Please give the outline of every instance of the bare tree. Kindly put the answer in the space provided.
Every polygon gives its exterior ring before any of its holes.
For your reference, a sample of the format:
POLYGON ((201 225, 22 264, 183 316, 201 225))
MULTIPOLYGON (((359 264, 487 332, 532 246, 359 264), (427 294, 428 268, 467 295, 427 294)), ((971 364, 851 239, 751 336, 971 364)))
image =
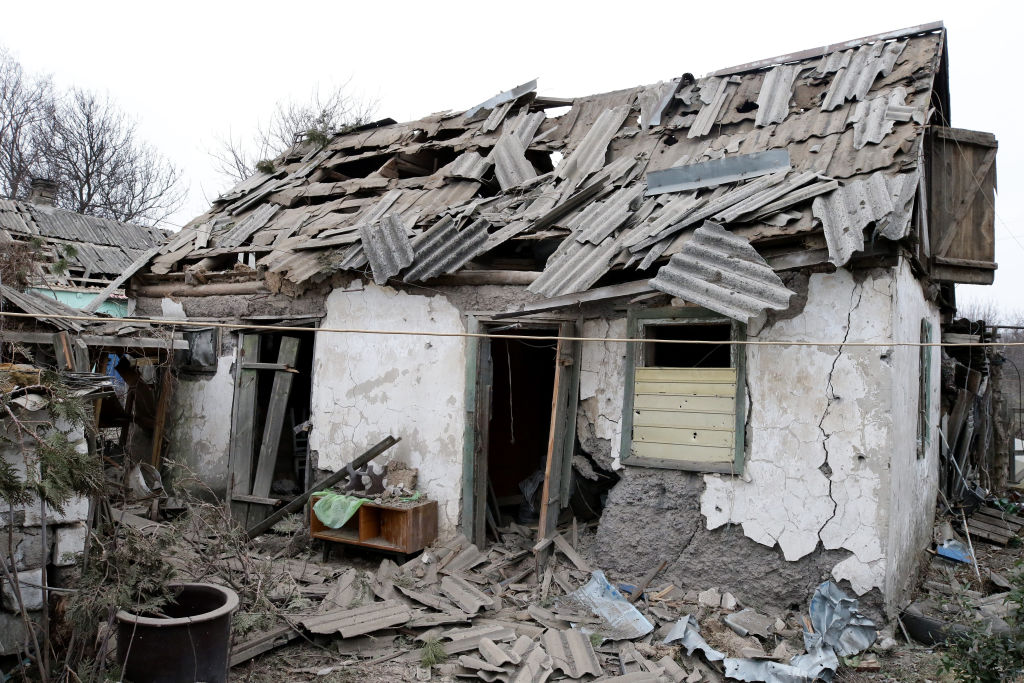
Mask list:
POLYGON ((217 140, 215 149, 210 152, 218 172, 233 181, 243 180, 259 170, 270 169, 272 161, 294 145, 300 137, 322 139, 370 121, 377 108, 377 101, 358 98, 348 91, 348 83, 343 83, 323 95, 317 85, 306 100, 301 102, 291 101, 278 101, 269 120, 260 122, 253 140, 247 142, 237 138, 230 132, 217 140), (257 169, 262 164, 265 169, 257 169))
POLYGON ((151 146, 138 138, 136 122, 125 115, 109 97, 101 97, 80 88, 57 94, 49 78, 28 76, 17 60, 0 46, 0 194, 17 199, 27 199, 31 177, 45 177, 57 182, 56 205, 76 212, 150 225, 159 223, 175 211, 185 199, 181 171, 151 146))
POLYGON ((129 222, 155 224, 165 219, 179 207, 184 198, 181 182, 181 171, 149 145, 137 138, 135 124, 111 100, 80 89, 73 89, 56 103, 50 123, 36 144, 43 150, 41 168, 45 175, 58 183, 57 204, 74 211, 129 222))
POLYGON ((20 63, 4 48, 0 45, 0 195, 11 197, 22 197, 27 195, 33 170, 41 162, 41 151, 35 144, 41 129, 51 120, 53 109, 53 86, 49 78, 31 76, 25 73, 20 63))

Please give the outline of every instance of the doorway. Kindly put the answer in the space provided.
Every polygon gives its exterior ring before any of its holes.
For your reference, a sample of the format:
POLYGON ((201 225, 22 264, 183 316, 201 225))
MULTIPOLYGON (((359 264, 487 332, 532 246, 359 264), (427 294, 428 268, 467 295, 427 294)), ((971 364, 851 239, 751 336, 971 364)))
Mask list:
POLYGON ((472 436, 466 442, 473 451, 467 451, 466 485, 464 489, 466 518, 465 531, 477 544, 486 544, 488 537, 499 538, 498 528, 514 522, 538 529, 538 537, 547 537, 557 524, 559 513, 569 504, 569 472, 575 440, 575 419, 579 377, 579 343, 561 338, 578 336, 576 322, 531 321, 506 324, 471 321, 471 327, 495 336, 479 339, 471 368, 476 377, 472 436), (552 339, 520 339, 522 335, 552 339))
MULTIPOLYGON (((551 400, 554 388, 557 342, 508 338, 490 339, 493 370, 491 404, 487 449, 487 461, 492 511, 498 526, 503 526, 507 518, 524 525, 537 524, 551 421, 551 400)), ((532 329, 528 333, 545 336, 557 336, 557 327, 532 329)))

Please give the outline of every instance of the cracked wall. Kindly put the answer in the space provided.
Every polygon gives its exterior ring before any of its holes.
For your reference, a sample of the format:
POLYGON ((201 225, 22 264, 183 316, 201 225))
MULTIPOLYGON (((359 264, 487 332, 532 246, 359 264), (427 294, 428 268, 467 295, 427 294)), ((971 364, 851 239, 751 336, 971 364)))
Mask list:
POLYGON ((218 360, 216 374, 195 374, 179 373, 172 397, 168 418, 169 459, 184 465, 211 489, 215 495, 222 496, 226 493, 229 475, 230 418, 234 389, 233 364, 236 354, 226 341, 234 337, 224 335, 225 345, 218 360))
MULTIPOLYGON (((834 579, 847 580, 859 595, 877 587, 892 602, 892 569, 920 550, 918 536, 895 548, 890 542, 891 496, 896 495, 890 468, 895 460, 916 456, 913 440, 916 423, 917 358, 892 347, 751 346, 747 350, 747 461, 742 477, 707 475, 700 506, 710 530, 730 523, 741 524, 745 535, 766 546, 778 545, 786 560, 798 561, 819 549, 851 551, 851 555, 831 568, 834 579)), ((920 328, 920 315, 910 322, 899 320, 902 313, 893 302, 898 296, 923 303, 920 286, 904 264, 898 268, 854 274, 846 270, 811 276, 806 306, 800 315, 768 327, 756 338, 782 341, 821 340, 885 342, 901 337, 908 327, 920 328)), ((912 503, 897 510, 901 518, 927 519, 934 500, 924 488, 912 503)), ((904 476, 903 486, 919 487, 925 464, 904 476)))
MULTIPOLYGON (((455 533, 460 509, 465 413, 466 344, 464 338, 318 333, 314 352, 310 447, 318 452, 320 469, 337 470, 370 445, 391 434, 403 440, 376 461, 382 464, 396 458, 419 470, 419 490, 439 503, 439 535, 455 533)), ((326 314, 320 326, 405 331, 465 332, 462 314, 443 296, 421 296, 367 283, 365 289, 353 291, 335 290, 326 299, 326 314)))
MULTIPOLYGON (((621 468, 619 453, 621 441, 621 425, 623 408, 626 344, 607 342, 603 343, 589 342, 582 344, 579 405, 577 413, 577 431, 580 447, 592 457, 603 469, 614 470, 621 468)), ((583 327, 583 337, 625 338, 627 326, 625 318, 585 320, 583 327)))

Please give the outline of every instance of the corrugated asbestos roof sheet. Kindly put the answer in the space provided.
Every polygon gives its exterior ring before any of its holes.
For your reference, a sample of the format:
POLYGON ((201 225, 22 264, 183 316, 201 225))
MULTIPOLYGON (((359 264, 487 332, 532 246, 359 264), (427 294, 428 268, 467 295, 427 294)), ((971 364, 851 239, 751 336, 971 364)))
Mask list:
POLYGON ((568 677, 575 679, 587 674, 599 677, 603 675, 603 671, 595 653, 589 637, 581 631, 575 630, 562 630, 548 629, 541 636, 541 644, 552 661, 552 668, 563 671, 568 677))
POLYGON ((752 326, 763 317, 767 309, 786 310, 794 293, 787 289, 779 277, 745 238, 728 232, 721 226, 709 221, 694 231, 692 238, 662 267, 650 283, 655 289, 697 304, 752 326))
POLYGON ((398 600, 389 600, 382 602, 376 602, 359 608, 335 610, 303 618, 300 621, 304 627, 313 633, 325 634, 340 633, 343 638, 350 638, 406 623, 411 618, 412 613, 408 606, 398 600))
MULTIPOLYGON (((433 114, 416 121, 337 135, 321 148, 302 141, 275 161, 275 176, 262 175, 239 184, 181 231, 150 264, 152 273, 182 271, 200 262, 231 268, 236 250, 256 251, 258 272, 273 274, 266 284, 298 291, 338 269, 372 274, 375 282, 418 282, 467 268, 542 270, 528 290, 542 298, 577 292, 611 281, 641 280, 693 241, 694 231, 708 218, 750 238, 755 247, 764 241, 803 240, 811 233, 824 232, 832 262, 843 265, 864 244, 864 229, 873 225, 879 237, 907 239, 915 199, 910 177, 917 169, 943 34, 927 26, 923 31, 842 43, 837 47, 700 79, 676 73, 663 83, 567 100, 536 96, 534 81, 505 92, 468 111, 433 114)), ((15 221, 0 208, 0 226, 15 221)))
POLYGON ((165 241, 167 235, 160 230, 67 211, 54 207, 0 198, 0 226, 10 237, 24 239, 35 235, 50 243, 73 247, 72 254, 62 253, 71 269, 80 271, 95 279, 113 279, 149 249, 165 241))
MULTIPOLYGON (((23 312, 32 314, 74 316, 82 315, 81 311, 70 307, 56 300, 30 292, 21 292, 5 285, 0 284, 0 296, 14 305, 23 312)), ((46 322, 60 329, 72 332, 79 332, 84 328, 81 324, 73 320, 55 318, 46 320, 46 322)))

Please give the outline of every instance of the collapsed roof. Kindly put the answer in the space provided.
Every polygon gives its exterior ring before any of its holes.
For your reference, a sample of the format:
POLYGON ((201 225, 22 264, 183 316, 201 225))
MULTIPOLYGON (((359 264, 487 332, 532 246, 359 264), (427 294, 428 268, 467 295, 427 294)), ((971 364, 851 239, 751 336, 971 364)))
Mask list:
POLYGON ((66 272, 50 272, 45 279, 52 284, 84 284, 109 281, 126 271, 135 262, 167 238, 162 230, 69 211, 52 206, 0 198, 0 243, 25 242, 34 239, 40 240, 52 264, 62 258, 67 262, 66 272))
POLYGON ((390 281, 418 282, 468 269, 542 270, 528 289, 542 298, 581 292, 597 285, 654 278, 651 285, 744 320, 767 308, 786 308, 789 296, 769 264, 774 248, 816 249, 837 267, 865 248, 865 229, 894 242, 907 238, 923 163, 923 130, 931 114, 945 36, 939 23, 719 72, 697 80, 687 73, 668 82, 568 100, 538 96, 535 81, 500 94, 465 112, 445 112, 401 125, 388 120, 335 135, 330 140, 304 139, 267 169, 238 184, 167 243, 150 265, 151 274, 224 270, 247 254, 272 289, 298 292, 340 270, 360 272, 381 284, 390 281), (731 277, 753 289, 737 302, 735 288, 715 286, 731 277))

